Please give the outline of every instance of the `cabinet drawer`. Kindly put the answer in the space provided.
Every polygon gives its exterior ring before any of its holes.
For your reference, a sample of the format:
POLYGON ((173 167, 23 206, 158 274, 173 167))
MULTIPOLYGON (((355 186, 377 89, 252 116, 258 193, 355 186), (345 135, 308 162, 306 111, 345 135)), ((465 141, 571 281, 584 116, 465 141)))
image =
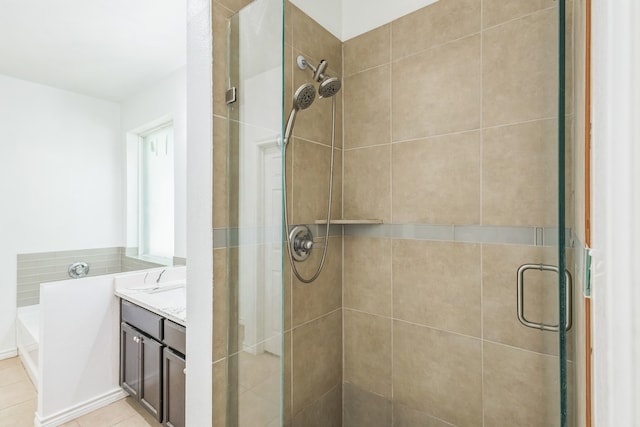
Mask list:
POLYGON ((164 326, 164 337, 163 341, 166 345, 180 353, 186 354, 186 328, 183 326, 175 323, 165 319, 164 326))
POLYGON ((121 298, 121 320, 133 326, 149 335, 157 340, 162 341, 163 335, 163 318, 160 316, 125 300, 121 298))

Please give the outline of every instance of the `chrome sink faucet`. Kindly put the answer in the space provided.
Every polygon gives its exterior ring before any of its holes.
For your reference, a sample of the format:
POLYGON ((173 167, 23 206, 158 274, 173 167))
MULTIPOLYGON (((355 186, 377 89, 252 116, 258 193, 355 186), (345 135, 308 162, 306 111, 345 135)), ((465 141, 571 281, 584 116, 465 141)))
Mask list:
POLYGON ((159 283, 163 274, 166 272, 166 269, 163 269, 161 273, 159 274, 157 278, 156 283, 159 283))

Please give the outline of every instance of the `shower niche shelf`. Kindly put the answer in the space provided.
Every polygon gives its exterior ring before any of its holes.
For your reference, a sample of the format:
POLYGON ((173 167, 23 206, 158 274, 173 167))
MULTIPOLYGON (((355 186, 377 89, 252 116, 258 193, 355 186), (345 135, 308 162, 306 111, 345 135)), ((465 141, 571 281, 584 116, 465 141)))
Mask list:
MULTIPOLYGON (((335 220, 331 220, 329 224, 342 225, 354 225, 359 224, 366 225, 379 224, 383 224, 383 219, 337 219, 335 220)), ((315 223, 317 225, 326 225, 328 221, 324 220, 316 220, 315 223)))

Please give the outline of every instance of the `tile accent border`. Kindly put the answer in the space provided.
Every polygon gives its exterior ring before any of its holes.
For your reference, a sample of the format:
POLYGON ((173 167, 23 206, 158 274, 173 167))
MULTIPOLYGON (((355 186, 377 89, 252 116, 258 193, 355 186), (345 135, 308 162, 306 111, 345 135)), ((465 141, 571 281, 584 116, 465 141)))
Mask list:
POLYGON ((40 283, 69 279, 67 267, 74 262, 81 261, 88 262, 90 268, 88 277, 160 267, 160 264, 139 260, 125 255, 132 248, 117 247, 97 248, 75 250, 21 254, 17 254, 17 294, 16 301, 17 307, 39 304, 40 283))
MULTIPOLYGON (((520 227, 468 225, 396 224, 347 224, 345 225, 331 225, 330 236, 335 237, 340 235, 379 238, 460 242, 471 243, 504 244, 536 246, 558 246, 558 227, 520 227)), ((276 227, 268 228, 246 228, 213 229, 213 249, 278 242, 280 238, 280 229, 276 227)), ((326 229, 324 225, 306 224, 316 237, 324 235, 326 229)), ((574 247, 574 236, 571 229, 566 229, 566 239, 569 247, 574 247)))

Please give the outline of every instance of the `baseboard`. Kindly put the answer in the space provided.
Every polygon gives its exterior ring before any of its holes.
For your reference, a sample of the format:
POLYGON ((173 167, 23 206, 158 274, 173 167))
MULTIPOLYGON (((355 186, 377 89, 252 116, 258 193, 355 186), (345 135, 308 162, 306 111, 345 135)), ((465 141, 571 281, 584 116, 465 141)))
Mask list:
POLYGON ((18 355, 17 348, 13 348, 8 350, 0 351, 0 360, 2 360, 10 358, 15 357, 18 355))
POLYGON ((129 395, 120 387, 100 396, 62 411, 50 416, 43 418, 36 412, 34 427, 51 427, 58 426, 65 423, 110 404, 129 395))

